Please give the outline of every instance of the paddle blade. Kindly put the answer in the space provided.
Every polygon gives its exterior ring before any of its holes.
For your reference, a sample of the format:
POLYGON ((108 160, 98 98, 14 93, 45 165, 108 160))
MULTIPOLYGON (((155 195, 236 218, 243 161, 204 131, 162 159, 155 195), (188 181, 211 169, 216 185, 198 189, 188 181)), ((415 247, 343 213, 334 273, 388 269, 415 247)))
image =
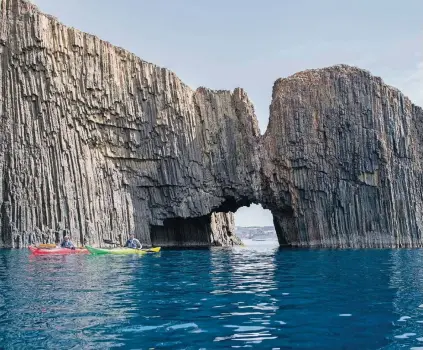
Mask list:
POLYGON ((103 239, 103 242, 107 244, 119 245, 119 244, 118 242, 114 242, 111 240, 107 239, 103 239))
POLYGON ((56 244, 40 244, 36 247, 46 249, 51 248, 55 248, 56 246, 56 244))

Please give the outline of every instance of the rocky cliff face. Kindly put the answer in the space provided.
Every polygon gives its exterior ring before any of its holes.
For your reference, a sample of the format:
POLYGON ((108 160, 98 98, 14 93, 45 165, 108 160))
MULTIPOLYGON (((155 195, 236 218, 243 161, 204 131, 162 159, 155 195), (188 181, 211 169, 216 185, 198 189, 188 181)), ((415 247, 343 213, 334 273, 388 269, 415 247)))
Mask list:
POLYGON ((397 90, 386 85, 381 80, 360 69, 344 66, 337 66, 326 69, 306 71, 276 82, 274 86, 269 127, 263 141, 267 159, 264 163, 264 173, 266 181, 265 198, 274 209, 275 226, 281 243, 303 246, 315 245, 333 247, 409 247, 422 245, 422 174, 423 116, 422 109, 415 106, 397 90))
POLYGON ((228 198, 233 203, 242 202, 244 195, 255 196, 253 188, 257 188, 259 163, 256 149, 259 133, 252 105, 242 90, 216 92, 203 88, 193 91, 169 71, 143 61, 124 50, 113 46, 95 37, 64 26, 53 18, 40 13, 34 6, 23 0, 0 0, 0 96, 1 138, 0 159, 1 173, 0 192, 2 196, 0 246, 24 246, 35 241, 58 241, 66 231, 76 243, 100 244, 103 238, 125 240, 129 232, 134 232, 146 244, 156 243, 169 245, 185 243, 191 245, 230 244, 238 241, 234 236, 233 214, 219 209, 228 198), (185 234, 175 225, 183 220, 185 234), (245 183, 253 184, 245 193, 245 183))
POLYGON ((253 107, 243 90, 217 91, 201 88, 194 91, 180 81, 172 72, 143 61, 126 51, 85 33, 64 26, 52 17, 40 13, 34 6, 23 0, 0 0, 0 224, 0 247, 21 247, 36 242, 57 242, 67 232, 76 243, 101 244, 103 239, 124 241, 131 231, 147 245, 227 245, 240 243, 234 234, 233 211, 244 205, 259 203, 272 211, 280 243, 294 245, 355 246, 421 246, 421 135, 423 112, 400 93, 364 71, 344 66, 300 73, 275 83, 268 131, 261 137, 253 107))

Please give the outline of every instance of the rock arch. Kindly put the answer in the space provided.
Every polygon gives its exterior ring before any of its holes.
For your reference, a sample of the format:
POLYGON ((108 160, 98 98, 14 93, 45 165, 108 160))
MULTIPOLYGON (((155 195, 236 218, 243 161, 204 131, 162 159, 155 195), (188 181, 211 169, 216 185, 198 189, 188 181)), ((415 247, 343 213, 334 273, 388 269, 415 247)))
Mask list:
POLYGON ((252 104, 240 87, 232 92, 189 88, 172 72, 141 60, 132 54, 97 38, 61 24, 54 18, 40 13, 35 6, 24 0, 0 0, 0 189, 1 199, 0 222, 0 247, 26 246, 35 240, 56 241, 67 231, 77 243, 101 244, 103 239, 123 240, 132 231, 146 244, 177 241, 179 245, 206 244, 232 244, 237 242, 231 234, 232 212, 245 203, 259 203, 272 212, 280 244, 298 246, 363 247, 422 246, 422 111, 399 92, 365 71, 344 65, 302 72, 274 83, 268 130, 261 137, 252 104))

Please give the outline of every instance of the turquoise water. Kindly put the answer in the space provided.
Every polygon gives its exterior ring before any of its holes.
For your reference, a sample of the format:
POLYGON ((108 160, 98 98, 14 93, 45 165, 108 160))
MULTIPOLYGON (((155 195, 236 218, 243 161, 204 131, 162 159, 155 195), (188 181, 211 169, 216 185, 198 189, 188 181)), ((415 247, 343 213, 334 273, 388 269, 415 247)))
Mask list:
POLYGON ((41 348, 46 349, 101 349, 122 347, 129 349, 273 349, 406 349, 423 347, 423 250, 279 250, 274 247, 262 246, 255 248, 217 249, 205 250, 168 250, 156 255, 141 256, 78 256, 34 257, 23 251, 0 251, 0 348, 11 349, 41 348))

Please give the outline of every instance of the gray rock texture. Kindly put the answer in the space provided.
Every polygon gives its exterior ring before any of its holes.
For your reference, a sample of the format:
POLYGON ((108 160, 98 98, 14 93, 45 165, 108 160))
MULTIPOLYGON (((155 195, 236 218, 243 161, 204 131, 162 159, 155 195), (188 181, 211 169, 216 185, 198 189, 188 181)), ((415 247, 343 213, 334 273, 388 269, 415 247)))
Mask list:
POLYGON ((172 72, 141 60, 129 52, 62 24, 52 17, 40 13, 34 5, 22 0, 0 0, 0 138, 1 247, 21 247, 39 241, 56 242, 67 232, 77 244, 88 242, 98 246, 104 238, 124 241, 130 232, 134 232, 146 246, 157 241, 162 245, 215 245, 239 243, 234 234, 233 214, 227 209, 236 209, 236 203, 242 201, 245 195, 255 197, 254 188, 259 188, 259 159, 256 151, 260 134, 252 106, 243 90, 227 91, 213 91, 203 88, 194 91, 180 81, 172 72), (175 227, 175 220, 184 220, 185 234, 175 227), (218 211, 228 197, 233 203, 218 211), (245 183, 251 184, 251 190, 245 191, 245 183))
POLYGON ((325 69, 304 71, 285 79, 278 79, 274 85, 268 129, 262 140, 265 160, 263 164, 265 202, 272 210, 280 243, 301 246, 354 247, 411 247, 422 246, 422 179, 423 111, 397 90, 384 84, 381 80, 360 69, 341 65, 325 69))
POLYGON ((174 73, 141 60, 132 54, 95 37, 65 26, 24 0, 0 0, 0 247, 23 247, 36 242, 58 242, 66 233, 78 244, 101 245, 104 238, 124 242, 129 233, 135 233, 144 245, 179 246, 233 245, 241 243, 235 234, 233 212, 242 206, 257 202, 271 210, 280 243, 297 246, 360 247, 421 246, 422 182, 422 128, 423 112, 400 93, 363 70, 346 66, 307 71, 275 82, 268 131, 261 137, 252 104, 243 90, 215 91, 204 88, 193 90, 184 84, 174 73))

